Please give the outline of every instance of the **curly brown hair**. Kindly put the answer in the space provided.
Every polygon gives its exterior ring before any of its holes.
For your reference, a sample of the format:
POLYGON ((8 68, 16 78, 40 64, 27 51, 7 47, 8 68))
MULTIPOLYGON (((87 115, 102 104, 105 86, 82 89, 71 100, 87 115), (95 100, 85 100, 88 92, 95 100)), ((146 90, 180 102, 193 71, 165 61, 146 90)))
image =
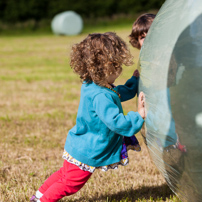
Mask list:
POLYGON ((133 23, 131 35, 130 33, 129 38, 129 42, 130 42, 132 46, 138 49, 142 48, 141 47, 139 42, 138 39, 139 36, 144 36, 148 31, 156 15, 154 14, 147 13, 145 14, 144 14, 138 17, 136 21, 133 23))
POLYGON ((122 64, 128 66, 133 64, 132 59, 133 58, 125 42, 118 36, 113 32, 107 32, 103 34, 98 33, 90 34, 80 43, 76 44, 72 47, 70 65, 74 72, 78 74, 83 82, 90 82, 92 81, 98 85, 105 86, 107 83, 106 79, 113 74, 120 75, 122 71, 122 64))

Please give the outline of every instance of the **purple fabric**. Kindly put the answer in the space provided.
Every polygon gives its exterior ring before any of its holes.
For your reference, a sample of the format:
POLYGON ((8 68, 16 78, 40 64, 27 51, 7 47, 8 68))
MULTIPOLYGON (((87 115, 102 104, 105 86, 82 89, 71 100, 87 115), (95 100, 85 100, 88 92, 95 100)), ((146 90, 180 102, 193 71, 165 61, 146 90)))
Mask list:
POLYGON ((139 145, 139 143, 136 137, 134 136, 130 137, 124 137, 123 140, 121 155, 121 159, 129 158, 128 157, 127 148, 129 145, 136 146, 134 145, 139 145))

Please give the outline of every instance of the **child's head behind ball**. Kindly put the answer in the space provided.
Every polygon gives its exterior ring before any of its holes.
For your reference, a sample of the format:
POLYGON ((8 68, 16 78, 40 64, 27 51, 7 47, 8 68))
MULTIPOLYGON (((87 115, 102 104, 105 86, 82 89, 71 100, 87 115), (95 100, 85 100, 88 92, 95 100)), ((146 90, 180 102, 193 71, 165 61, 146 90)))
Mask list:
POLYGON ((156 15, 155 14, 151 14, 147 13, 148 14, 144 14, 138 17, 136 21, 133 23, 131 35, 130 33, 129 37, 129 41, 134 48, 140 49, 143 43, 144 39, 145 38, 150 27, 156 15))
POLYGON ((122 65, 128 66, 134 63, 132 61, 132 56, 125 42, 118 36, 112 32, 108 32, 103 34, 96 33, 87 35, 89 36, 81 42, 76 44, 72 47, 71 56, 71 60, 70 65, 74 70, 80 77, 82 81, 88 82, 92 81, 97 84, 103 86, 107 85, 107 80, 109 76, 113 75, 117 76, 121 74, 122 70, 122 65))

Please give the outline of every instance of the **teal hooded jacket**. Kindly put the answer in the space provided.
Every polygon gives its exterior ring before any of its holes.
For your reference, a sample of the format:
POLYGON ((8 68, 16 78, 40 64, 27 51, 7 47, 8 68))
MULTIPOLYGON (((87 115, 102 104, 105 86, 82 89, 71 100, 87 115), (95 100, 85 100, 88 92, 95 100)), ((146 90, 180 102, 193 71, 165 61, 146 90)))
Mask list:
POLYGON ((121 95, 121 100, 116 93, 109 89, 95 84, 96 83, 83 83, 81 89, 81 97, 76 120, 76 124, 68 133, 65 145, 65 150, 73 157, 77 160, 87 165, 96 167, 103 166, 115 163, 121 160, 120 156, 122 145, 123 136, 131 137, 141 129, 144 121, 138 112, 131 111, 126 115, 124 116, 121 101, 125 101, 132 98, 136 95, 138 88, 138 78, 133 76, 125 83, 127 84, 115 87, 114 90, 118 91, 121 95))

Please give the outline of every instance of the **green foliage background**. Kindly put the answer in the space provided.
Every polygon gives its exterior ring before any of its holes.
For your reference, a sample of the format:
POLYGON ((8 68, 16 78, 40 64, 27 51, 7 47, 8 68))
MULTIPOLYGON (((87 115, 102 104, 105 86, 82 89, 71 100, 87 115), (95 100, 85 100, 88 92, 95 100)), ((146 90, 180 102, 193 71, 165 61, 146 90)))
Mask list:
POLYGON ((51 19, 57 14, 61 12, 69 10, 73 10, 80 14, 83 18, 93 18, 107 16, 111 16, 115 14, 132 14, 153 9, 159 9, 165 0, 105 0, 79 0, 75 1, 71 0, 40 0, 42 1, 34 0, 17 0, 19 1, 13 0, 0 0, 0 21, 12 23, 19 22, 24 22, 28 20, 34 19, 35 21, 39 21, 45 19, 51 19))

